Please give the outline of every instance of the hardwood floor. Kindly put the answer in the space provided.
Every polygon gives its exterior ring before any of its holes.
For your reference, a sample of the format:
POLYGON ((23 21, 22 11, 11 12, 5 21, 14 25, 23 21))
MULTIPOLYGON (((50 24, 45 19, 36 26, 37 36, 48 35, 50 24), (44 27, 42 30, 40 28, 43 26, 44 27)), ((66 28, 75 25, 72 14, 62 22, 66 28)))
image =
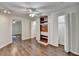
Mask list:
POLYGON ((3 56, 76 56, 73 54, 69 53, 69 54, 64 51, 63 46, 58 47, 50 46, 52 45, 45 46, 38 43, 37 42, 35 39, 31 39, 23 41, 20 40, 16 41, 9 45, 1 49, 0 50, 0 55, 3 56))

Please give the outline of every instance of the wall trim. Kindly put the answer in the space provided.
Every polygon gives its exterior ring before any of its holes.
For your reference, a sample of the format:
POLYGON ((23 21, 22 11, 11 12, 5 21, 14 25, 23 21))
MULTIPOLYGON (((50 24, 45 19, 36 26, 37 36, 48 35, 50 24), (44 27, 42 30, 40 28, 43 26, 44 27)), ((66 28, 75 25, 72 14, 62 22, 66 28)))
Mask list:
POLYGON ((23 42, 25 40, 36 39, 36 37, 32 37, 34 38, 23 39, 23 42))
POLYGON ((13 43, 12 42, 12 41, 9 42, 0 47, 0 49, 1 49, 13 43))
POLYGON ((32 38, 30 37, 26 38, 21 40, 27 40, 32 38))
POLYGON ((47 43, 45 43, 41 41, 39 41, 37 42, 46 46, 49 44, 47 43))
POLYGON ((79 55, 79 52, 73 51, 69 51, 74 54, 79 55))
POLYGON ((47 43, 53 46, 58 47, 58 44, 54 43, 47 43))

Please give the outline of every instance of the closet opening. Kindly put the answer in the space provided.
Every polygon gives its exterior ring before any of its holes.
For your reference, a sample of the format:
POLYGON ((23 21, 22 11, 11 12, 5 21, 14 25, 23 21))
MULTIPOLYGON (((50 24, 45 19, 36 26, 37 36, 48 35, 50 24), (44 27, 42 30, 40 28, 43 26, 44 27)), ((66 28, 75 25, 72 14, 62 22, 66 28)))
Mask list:
POLYGON ((48 17, 46 16, 42 16, 44 17, 40 17, 40 43, 44 45, 47 45, 48 41, 48 17))
POLYGON ((65 15, 61 15, 63 16, 59 16, 58 19, 58 43, 59 47, 63 48, 64 49, 65 44, 66 32, 66 26, 65 19, 65 15))

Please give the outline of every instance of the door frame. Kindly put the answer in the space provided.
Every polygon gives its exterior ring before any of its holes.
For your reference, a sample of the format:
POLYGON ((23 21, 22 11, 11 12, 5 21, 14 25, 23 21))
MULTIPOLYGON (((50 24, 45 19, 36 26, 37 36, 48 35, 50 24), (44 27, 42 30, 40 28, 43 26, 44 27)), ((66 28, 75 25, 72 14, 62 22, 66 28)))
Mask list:
MULTIPOLYGON (((21 23, 21 41, 22 39, 22 20, 19 19, 19 20, 21 23)), ((11 27, 11 33, 14 34, 12 33, 13 29, 13 20, 15 19, 12 19, 11 24, 12 24, 11 27)), ((17 21, 16 18, 15 21, 17 21)), ((11 37, 12 39, 12 34, 11 37)), ((13 42, 13 39, 12 40, 13 42)))
MULTIPOLYGON (((64 17, 65 15, 65 21, 66 27, 66 31, 64 43, 64 50, 67 52, 71 51, 70 50, 70 36, 69 38, 70 34, 70 14, 69 13, 67 14, 61 14, 56 17, 58 17, 63 15, 64 17)), ((59 44, 59 43, 58 42, 58 44, 59 44)))

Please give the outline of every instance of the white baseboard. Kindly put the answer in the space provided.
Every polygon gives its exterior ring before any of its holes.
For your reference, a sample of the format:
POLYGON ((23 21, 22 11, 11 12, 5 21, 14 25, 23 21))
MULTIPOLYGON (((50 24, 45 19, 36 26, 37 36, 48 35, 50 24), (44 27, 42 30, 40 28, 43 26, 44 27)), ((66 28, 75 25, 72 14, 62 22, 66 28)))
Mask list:
POLYGON ((47 43, 56 47, 58 47, 58 44, 54 43, 47 43))
POLYGON ((21 39, 23 40, 27 40, 36 38, 37 37, 33 37, 31 38, 21 39))
POLYGON ((74 54, 79 55, 79 52, 73 51, 69 51, 74 54))
POLYGON ((9 42, 1 46, 0 45, 0 49, 12 43, 12 41, 9 42))
POLYGON ((39 41, 37 42, 46 46, 47 44, 48 46, 48 43, 44 43, 44 42, 39 41))
POLYGON ((32 38, 30 37, 26 38, 21 40, 27 40, 32 38))

